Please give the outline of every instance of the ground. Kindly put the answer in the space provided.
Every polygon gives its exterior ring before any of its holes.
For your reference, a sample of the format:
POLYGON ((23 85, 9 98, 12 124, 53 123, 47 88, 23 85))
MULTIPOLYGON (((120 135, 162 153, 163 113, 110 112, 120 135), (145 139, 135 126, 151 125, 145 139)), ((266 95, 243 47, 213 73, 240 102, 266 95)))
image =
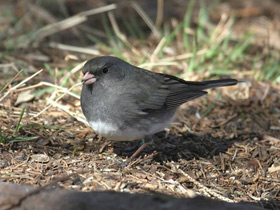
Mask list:
MULTIPOLYGON (((125 30, 120 23, 120 29, 114 23, 119 14, 109 13, 109 22, 115 30, 108 32, 108 23, 104 23, 100 30, 92 31, 86 25, 59 32, 57 36, 49 37, 43 30, 35 36, 34 30, 27 36, 32 25, 32 16, 47 22, 42 24, 39 28, 52 23, 48 15, 56 21, 67 18, 51 14, 52 9, 26 1, 36 9, 23 16, 20 3, 5 4, 5 9, 14 15, 7 14, 2 26, 10 36, 1 35, 4 44, 1 46, 2 56, 0 87, 0 135, 0 181, 41 186, 56 184, 66 189, 85 191, 113 190, 119 192, 163 193, 178 197, 192 197, 195 193, 229 202, 253 202, 270 209, 279 209, 280 201, 280 98, 279 47, 276 34, 273 39, 264 45, 262 41, 266 39, 260 31, 252 39, 246 35, 245 42, 241 37, 242 24, 247 21, 257 21, 262 16, 271 25, 280 20, 275 12, 269 16, 265 12, 279 9, 277 2, 269 1, 271 6, 257 5, 262 1, 251 1, 250 6, 236 5, 230 1, 220 2, 217 11, 236 12, 237 17, 234 23, 229 17, 216 23, 218 12, 212 12, 211 25, 204 24, 202 28, 200 23, 204 18, 201 8, 194 10, 188 36, 183 36, 178 32, 172 34, 172 30, 183 31, 178 19, 171 19, 169 27, 170 34, 157 39, 157 31, 146 39, 136 39, 123 34, 112 37, 119 30, 125 30), (87 124, 82 114, 79 99, 82 61, 100 55, 113 55, 126 58, 129 62, 157 72, 163 72, 175 75, 188 80, 199 80, 229 76, 244 81, 236 86, 211 90, 207 96, 184 104, 180 109, 176 121, 168 128, 154 136, 154 141, 138 158, 127 165, 123 164, 133 153, 131 148, 139 146, 141 142, 111 142, 96 134, 87 124), (195 45, 195 38, 188 37, 198 33, 198 39, 205 40, 205 31, 212 29, 216 35, 202 44, 195 45), (80 50, 63 48, 63 44, 81 46, 80 50), (90 53, 86 52, 84 44, 90 41, 93 47, 89 47, 90 53), (187 52, 184 45, 186 39, 192 40, 186 45, 193 50, 187 52), (224 34, 230 27, 234 31, 230 36, 224 34), (97 33, 101 33, 101 39, 93 38, 97 33), (18 42, 20 37, 25 36, 25 41, 18 42), (87 40, 84 35, 85 31, 90 34, 87 40), (82 37, 81 43, 77 42, 77 37, 82 37), (224 6, 229 5, 230 9, 224 6)), ((73 12, 76 8, 66 1, 65 8, 73 12)), ((80 5, 79 12, 90 9, 80 5)), ((147 28, 138 37, 147 35, 147 28)), ((188 17, 183 15, 185 25, 188 21, 188 17)))

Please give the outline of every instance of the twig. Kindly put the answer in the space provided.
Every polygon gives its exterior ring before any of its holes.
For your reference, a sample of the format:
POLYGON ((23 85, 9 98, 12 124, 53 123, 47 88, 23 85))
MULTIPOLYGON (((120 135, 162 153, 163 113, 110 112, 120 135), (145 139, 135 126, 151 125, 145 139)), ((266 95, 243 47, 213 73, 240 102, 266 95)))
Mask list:
POLYGON ((38 17, 43 20, 47 22, 48 23, 55 23, 57 21, 55 17, 46 9, 44 9, 44 8, 28 2, 25 3, 28 3, 28 8, 29 12, 34 14, 35 17, 38 17))
POLYGON ((197 181, 189 175, 182 170, 181 169, 177 169, 177 171, 173 171, 172 169, 170 170, 176 173, 178 173, 178 172, 187 178, 188 180, 192 182, 205 192, 206 192, 206 195, 209 194, 212 196, 213 196, 221 200, 232 203, 234 203, 238 202, 231 199, 225 197, 219 194, 208 188, 202 184, 197 181))
POLYGON ((160 24, 161 26, 163 20, 164 6, 164 0, 157 0, 157 14, 156 21, 155 23, 156 27, 160 27, 160 24))
POLYGON ((134 53, 139 56, 142 54, 134 47, 129 43, 125 35, 122 33, 121 32, 118 25, 114 15, 112 12, 108 12, 108 16, 114 31, 118 38, 129 47, 132 51, 134 53))
POLYGON ((172 61, 183 60, 194 57, 194 56, 201 55, 205 54, 207 51, 207 49, 204 49, 197 51, 196 54, 192 53, 187 53, 175 56, 162 59, 162 61, 172 61))
POLYGON ((24 42, 18 46, 22 47, 26 47, 32 42, 36 40, 40 40, 44 38, 45 37, 49 36, 63 30, 65 30, 74 26, 82 23, 86 21, 88 19, 84 16, 77 15, 70 17, 59 22, 53 23, 46 26, 33 33, 33 35, 24 42))
POLYGON ((280 142, 280 139, 278 138, 267 135, 264 135, 263 138, 264 140, 269 141, 274 144, 280 142))
POLYGON ((178 63, 174 62, 160 62, 154 63, 150 62, 152 63, 144 63, 138 66, 140 68, 144 68, 156 66, 174 66, 179 65, 178 63))
POLYGON ((214 42, 219 43, 229 34, 230 30, 228 30, 232 27, 233 21, 234 20, 226 15, 226 14, 222 14, 220 21, 216 27, 210 38, 211 42, 214 42))
POLYGON ((18 84, 11 88, 6 92, 2 98, 0 98, 0 102, 12 91, 18 88, 19 87, 21 87, 24 83, 28 81, 43 71, 43 69, 42 69, 38 71, 29 77, 25 79, 18 84))
POLYGON ((141 17, 151 30, 153 34, 156 38, 159 38, 160 37, 160 33, 159 31, 153 23, 149 17, 145 12, 140 6, 139 4, 133 1, 134 2, 131 2, 132 7, 135 9, 135 10, 141 17))
POLYGON ((69 76, 74 74, 83 68, 83 67, 86 62, 87 61, 83 62, 73 68, 73 69, 60 79, 60 83, 63 83, 65 79, 67 79, 69 76))
MULTIPOLYGON (((17 92, 24 91, 30 89, 37 88, 35 87, 45 86, 43 85, 56 88, 62 91, 63 92, 67 92, 68 90, 68 89, 54 84, 46 82, 42 81, 44 82, 40 82, 37 84, 30 86, 19 89, 17 89, 17 92)), ((78 99, 79 99, 81 98, 77 95, 71 92, 66 93, 78 99)))
POLYGON ((15 80, 22 72, 24 70, 20 70, 6 85, 1 89, 0 94, 15 80))
POLYGON ((117 8, 116 4, 111 4, 103 7, 97 8, 82 12, 70 17, 58 22, 47 25, 43 27, 37 31, 29 38, 27 38, 25 42, 20 45, 21 47, 25 47, 26 46, 33 41, 38 40, 56 33, 60 31, 65 30, 72 27, 82 23, 86 21, 88 16, 94 15, 100 13, 116 9, 117 8))
POLYGON ((222 122, 219 124, 215 126, 210 126, 212 125, 208 126, 212 128, 217 128, 225 125, 231 121, 238 116, 238 114, 234 114, 234 115, 227 119, 223 122, 222 122))
POLYGON ((67 106, 63 106, 63 105, 51 100, 49 100, 50 104, 53 106, 58 108, 62 110, 68 114, 73 117, 77 120, 85 124, 85 125, 89 126, 88 122, 83 118, 81 117, 77 114, 73 112, 72 112, 65 107, 67 106))
POLYGON ((254 196, 249 193, 247 193, 248 196, 254 200, 259 201, 263 200, 268 201, 268 199, 267 198, 263 198, 254 196))
MULTIPOLYGON (((78 83, 74 85, 65 92, 54 101, 55 102, 59 101, 59 100, 67 94, 69 94, 72 89, 77 86, 81 85, 83 83, 78 83)), ((49 105, 42 110, 34 116, 32 117, 34 118, 39 116, 40 115, 52 106, 52 104, 49 105)))
POLYGON ((2 64, 0 64, 0 68, 6 68, 10 67, 17 72, 19 72, 18 68, 17 68, 13 62, 12 63, 2 64))
POLYGON ((160 41, 157 46, 153 52, 151 56, 151 59, 149 59, 153 62, 154 62, 156 57, 165 43, 166 42, 166 38, 164 36, 160 41))
POLYGON ((79 13, 78 15, 89 16, 101 13, 106 12, 113 10, 117 8, 117 5, 115 4, 111 4, 109 5, 108 5, 101 7, 93 9, 79 13))
POLYGON ((57 49, 69 51, 81 53, 93 55, 100 55, 100 52, 98 50, 87 48, 80 47, 68 45, 52 42, 48 45, 52 48, 56 48, 57 49))

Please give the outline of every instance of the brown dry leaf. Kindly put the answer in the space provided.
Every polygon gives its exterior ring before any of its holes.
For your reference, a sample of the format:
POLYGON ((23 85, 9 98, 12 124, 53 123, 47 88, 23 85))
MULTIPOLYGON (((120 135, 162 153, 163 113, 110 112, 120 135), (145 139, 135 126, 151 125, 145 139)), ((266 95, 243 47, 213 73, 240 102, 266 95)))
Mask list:
POLYGON ((252 83, 249 81, 242 81, 244 82, 240 82, 237 86, 231 87, 229 87, 222 90, 224 91, 223 93, 228 96, 233 100, 236 101, 245 100, 249 98, 250 96, 250 90, 252 86, 252 83))
POLYGON ((48 156, 45 154, 33 154, 35 155, 31 155, 31 159, 36 162, 42 163, 46 163, 49 162, 50 159, 49 156, 48 156))
POLYGON ((268 168, 268 172, 271 173, 278 171, 280 171, 280 165, 278 166, 272 166, 268 168))
POLYGON ((32 100, 35 96, 33 95, 31 90, 25 90, 27 91, 20 92, 15 103, 16 106, 22 103, 27 102, 32 100))

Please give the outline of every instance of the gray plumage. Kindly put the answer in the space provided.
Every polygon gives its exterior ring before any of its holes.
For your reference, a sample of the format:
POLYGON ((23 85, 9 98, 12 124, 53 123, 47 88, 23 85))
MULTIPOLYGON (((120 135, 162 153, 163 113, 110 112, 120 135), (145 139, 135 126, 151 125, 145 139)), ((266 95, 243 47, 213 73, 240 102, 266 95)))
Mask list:
POLYGON ((175 113, 179 106, 184 103, 207 94, 204 90, 215 87, 220 87, 238 84, 236 79, 225 79, 200 82, 194 82, 186 81, 170 75, 155 73, 134 66, 116 57, 105 56, 95 58, 88 61, 83 68, 84 78, 84 83, 81 95, 81 104, 83 112, 89 123, 97 133, 111 140, 133 140, 142 139, 146 136, 159 132, 169 125, 174 119, 175 113))

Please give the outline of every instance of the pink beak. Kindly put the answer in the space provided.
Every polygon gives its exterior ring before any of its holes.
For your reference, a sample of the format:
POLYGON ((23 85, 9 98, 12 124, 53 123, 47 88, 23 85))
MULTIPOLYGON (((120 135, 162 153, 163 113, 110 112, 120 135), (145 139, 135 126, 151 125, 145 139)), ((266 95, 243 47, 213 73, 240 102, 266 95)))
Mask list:
POLYGON ((88 72, 87 72, 82 79, 83 84, 89 85, 94 83, 96 80, 95 76, 92 74, 88 72))

